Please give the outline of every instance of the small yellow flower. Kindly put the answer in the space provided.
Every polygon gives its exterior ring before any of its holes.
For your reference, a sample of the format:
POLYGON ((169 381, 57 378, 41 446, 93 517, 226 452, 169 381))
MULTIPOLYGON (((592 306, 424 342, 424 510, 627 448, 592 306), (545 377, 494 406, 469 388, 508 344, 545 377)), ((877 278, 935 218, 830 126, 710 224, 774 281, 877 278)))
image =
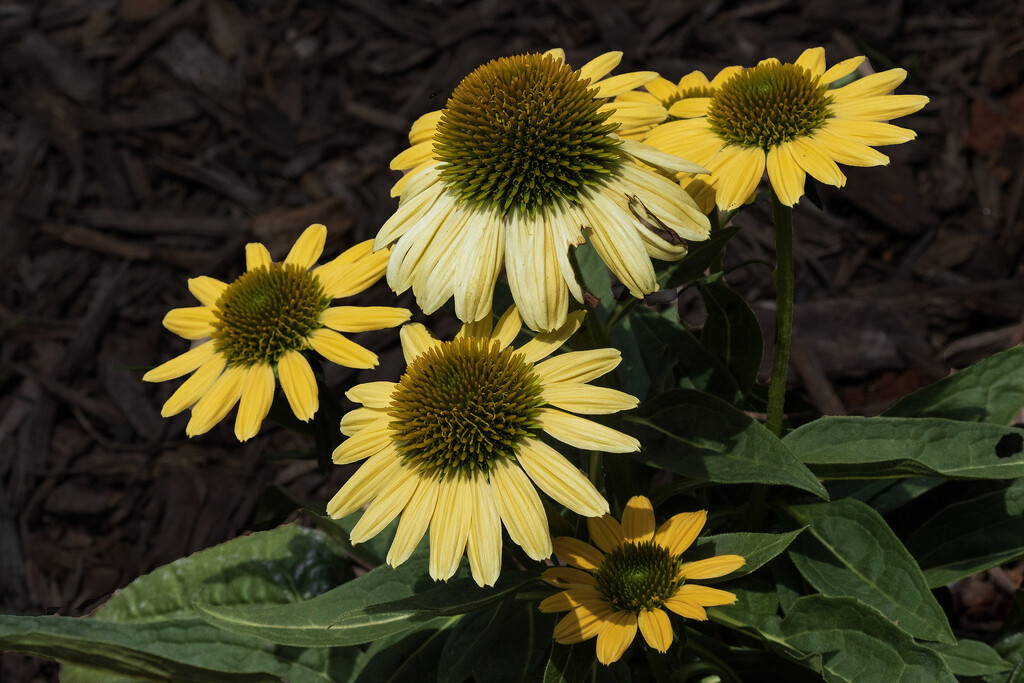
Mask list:
POLYGON ((310 348, 334 363, 353 368, 375 368, 378 356, 340 334, 381 329, 400 325, 411 317, 406 308, 331 306, 332 300, 362 292, 381 277, 386 267, 388 252, 371 253, 371 241, 358 244, 327 263, 310 270, 323 252, 327 228, 316 223, 305 230, 282 263, 273 263, 267 249, 257 242, 246 245, 246 272, 230 284, 205 276, 189 279, 188 287, 201 306, 170 310, 163 320, 164 327, 185 339, 206 341, 144 374, 144 381, 162 382, 193 373, 164 404, 161 415, 168 418, 192 406, 191 417, 185 430, 190 438, 208 431, 239 403, 234 433, 241 442, 254 436, 270 409, 278 379, 294 415, 307 422, 318 410, 318 393, 313 371, 301 352, 310 348))
POLYGON ((633 296, 641 297, 659 288, 651 259, 678 260, 688 252, 684 240, 706 240, 711 226, 689 195, 653 168, 670 173, 705 171, 701 167, 619 135, 619 130, 645 128, 665 117, 664 107, 647 103, 610 100, 657 77, 652 71, 606 76, 620 63, 621 52, 605 53, 575 71, 566 64, 561 49, 541 54, 518 55, 494 60, 477 68, 460 83, 442 111, 426 114, 412 125, 411 147, 394 158, 391 168, 408 171, 392 191, 401 195, 399 207, 378 233, 374 248, 395 245, 387 273, 388 283, 397 293, 412 289, 421 308, 430 314, 454 296, 457 317, 467 323, 489 316, 495 283, 503 267, 513 296, 527 327, 550 332, 565 323, 570 295, 582 303, 583 293, 570 261, 569 250, 585 242, 584 229, 602 259, 633 296))
POLYGON ((743 70, 740 66, 730 66, 719 72, 710 82, 702 71, 693 71, 682 78, 675 84, 665 78, 659 77, 646 84, 643 90, 636 90, 625 93, 616 98, 616 103, 638 103, 659 107, 664 110, 664 115, 658 120, 644 125, 638 125, 633 128, 620 132, 621 136, 640 140, 646 132, 665 120, 670 121, 704 115, 711 96, 725 81, 743 70))
POLYGON ((345 396, 362 406, 343 417, 341 431, 349 437, 333 452, 335 464, 367 460, 327 505, 331 518, 342 518, 371 503, 351 532, 353 544, 370 539, 402 515, 386 561, 393 567, 406 561, 430 526, 429 574, 436 580, 446 580, 454 574, 465 551, 473 576, 479 585, 493 585, 500 574, 502 530, 533 559, 544 560, 553 552, 547 518, 535 486, 562 505, 585 517, 600 517, 608 512, 608 503, 580 470, 540 438, 541 434, 582 449, 622 453, 640 450, 634 438, 566 411, 587 414, 608 414, 636 407, 638 399, 622 392, 586 384, 614 369, 622 359, 616 349, 567 352, 544 360, 578 330, 584 314, 574 313, 556 330, 538 335, 517 349, 510 346, 523 325, 517 309, 512 306, 491 330, 491 319, 464 325, 453 341, 439 342, 421 324, 406 324, 400 334, 408 369, 399 382, 372 382, 354 387, 345 396))
POLYGON ((717 578, 733 572, 744 564, 744 558, 737 555, 723 555, 686 563, 681 557, 698 536, 706 522, 706 511, 677 514, 656 529, 652 504, 645 496, 635 496, 627 502, 621 524, 609 515, 587 520, 589 533, 597 548, 569 536, 554 539, 554 553, 570 566, 547 569, 542 577, 550 584, 567 589, 542 601, 539 608, 544 612, 570 612, 555 626, 554 639, 561 644, 574 644, 597 636, 596 652, 600 662, 608 665, 618 660, 630 645, 639 629, 648 645, 661 652, 666 652, 673 640, 672 627, 664 608, 686 618, 706 621, 705 607, 732 604, 736 599, 734 594, 714 588, 691 584, 690 580, 717 578))
MULTIPOLYGON (((887 165, 889 158, 871 147, 904 143, 916 137, 914 131, 892 125, 886 121, 916 112, 929 101, 925 96, 891 94, 908 75, 902 68, 875 73, 838 88, 829 86, 850 74, 864 61, 864 56, 847 59, 826 70, 824 48, 809 48, 792 64, 768 58, 752 68, 735 72, 707 97, 703 112, 700 100, 674 105, 669 114, 688 117, 659 125, 643 137, 644 141, 669 154, 683 155, 709 169, 712 175, 705 180, 719 208, 729 211, 751 200, 766 169, 775 194, 784 205, 794 206, 803 195, 806 173, 825 184, 842 187, 846 180, 837 163, 855 166, 887 165)), ((703 199, 697 188, 698 204, 703 199)))

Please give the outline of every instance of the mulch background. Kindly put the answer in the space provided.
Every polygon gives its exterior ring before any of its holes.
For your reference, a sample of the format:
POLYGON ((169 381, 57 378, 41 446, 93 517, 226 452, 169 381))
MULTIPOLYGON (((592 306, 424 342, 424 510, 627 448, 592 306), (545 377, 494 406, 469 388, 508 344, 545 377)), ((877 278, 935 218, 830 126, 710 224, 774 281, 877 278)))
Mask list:
MULTIPOLYGON (((370 0, 8 0, 0 3, 0 504, 0 612, 82 615, 143 572, 251 529, 264 489, 273 483, 324 502, 348 475, 345 467, 322 476, 311 460, 275 459, 274 454, 311 443, 274 427, 244 445, 233 441, 230 422, 193 441, 184 436, 185 415, 164 421, 157 411, 176 383, 143 385, 142 371, 185 350, 186 343, 160 328, 168 309, 193 304, 184 281, 202 273, 230 280, 242 272, 244 243, 262 240, 279 259, 307 224, 321 221, 330 228, 327 257, 374 234, 396 205, 387 192, 398 175, 387 168, 416 116, 440 107, 462 76, 489 58, 562 45, 574 67, 607 50, 624 50, 623 68, 653 69, 674 80, 697 67, 707 72, 772 56, 792 61, 806 46, 825 45, 829 63, 866 53, 877 70, 901 65, 911 73, 901 92, 927 94, 931 105, 901 123, 919 132, 917 142, 883 150, 893 159, 886 168, 849 169, 846 189, 822 191, 826 214, 804 201, 797 212, 798 300, 792 383, 826 414, 874 414, 904 393, 1024 339, 1024 4, 1002 0, 931 2, 920 0, 764 0, 752 3, 591 0, 462 2, 434 0, 387 4, 370 0)), ((1012 567, 976 577, 955 595, 957 629, 982 636, 997 626, 1021 574, 1012 567)), ((773 257, 767 211, 760 204, 745 213, 725 265, 773 257)), ((728 276, 770 323, 772 294, 768 269, 755 264, 728 276)), ((0 656, 0 681, 56 680, 56 664, 12 655, 0 656)), ((384 375, 400 369, 395 334, 378 331, 359 339, 381 354, 384 375)), ((339 390, 380 375, 335 369, 329 377, 339 390)), ((379 284, 357 303, 393 305, 395 297, 379 284)), ((699 326, 701 312, 686 298, 680 304, 686 320, 699 326)))

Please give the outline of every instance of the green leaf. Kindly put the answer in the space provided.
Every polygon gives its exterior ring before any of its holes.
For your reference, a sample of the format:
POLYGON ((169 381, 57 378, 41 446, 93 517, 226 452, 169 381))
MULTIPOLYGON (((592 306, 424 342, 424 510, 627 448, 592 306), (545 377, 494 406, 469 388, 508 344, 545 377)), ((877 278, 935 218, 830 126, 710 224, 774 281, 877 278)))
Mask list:
POLYGON ((652 384, 651 389, 654 394, 680 386, 697 389, 735 403, 742 396, 735 379, 725 364, 684 327, 648 309, 635 309, 630 315, 631 326, 643 356, 643 361, 652 384))
POLYGON ((784 645, 801 653, 815 655, 808 662, 830 683, 929 683, 954 682, 955 678, 938 654, 918 644, 877 611, 852 598, 835 598, 816 595, 799 599, 780 624, 778 635, 784 645))
POLYGON ((747 561, 739 570, 718 579, 702 581, 704 583, 714 583, 718 581, 730 581, 755 571, 783 552, 804 529, 798 529, 793 531, 779 534, 738 532, 701 537, 692 548, 684 552, 685 561, 694 561, 718 555, 736 554, 741 556, 747 561))
POLYGON ((811 472, 790 454, 786 447, 762 425, 731 405, 713 396, 689 389, 677 389, 665 393, 646 404, 634 415, 626 415, 625 420, 633 423, 643 448, 636 458, 658 467, 695 479, 720 483, 755 483, 793 486, 823 498, 827 497, 825 490, 811 472))
POLYGON ((933 417, 972 422, 983 422, 1007 426, 1024 404, 1024 344, 996 354, 950 376, 925 387, 901 399, 882 414, 889 417, 933 417))
POLYGON ((595 638, 580 643, 569 645, 554 644, 543 675, 543 683, 625 683, 631 680, 630 671, 624 660, 628 657, 629 651, 619 660, 610 666, 601 665, 596 658, 596 647, 595 638))
POLYGON ((428 683, 438 680, 442 652, 461 617, 440 617, 420 623, 401 633, 375 640, 363 654, 348 680, 354 683, 428 683))
POLYGON ((490 650, 486 658, 479 660, 473 670, 474 680, 492 683, 529 683, 540 679, 553 643, 552 634, 556 623, 563 615, 543 614, 539 611, 537 602, 514 600, 511 611, 493 626, 493 643, 498 645, 490 650))
POLYGON ((601 320, 605 321, 614 308, 616 303, 612 291, 609 270, 589 240, 584 244, 576 247, 573 253, 579 268, 579 275, 583 286, 585 290, 600 300, 596 310, 601 320))
POLYGON ((735 379, 741 392, 746 395, 753 386, 762 361, 764 345, 760 324, 744 298, 721 282, 703 284, 700 289, 707 311, 707 319, 701 331, 701 342, 722 359, 735 379))
POLYGON ((232 540, 177 561, 139 578, 115 594, 88 619, 41 617, 31 625, 32 653, 91 668, 65 665, 62 678, 67 683, 112 679, 106 672, 114 671, 149 680, 229 680, 238 674, 251 680, 286 678, 293 681, 328 681, 350 668, 356 652, 282 648, 261 639, 219 631, 200 619, 192 603, 193 598, 222 605, 246 604, 253 601, 282 603, 310 598, 352 577, 348 565, 321 532, 288 526, 232 540))
POLYGON ((624 316, 612 328, 610 332, 611 345, 622 353, 622 361, 616 369, 621 383, 620 389, 642 400, 648 396, 651 388, 651 379, 645 366, 643 358, 643 351, 636 338, 632 322, 629 316, 624 316))
POLYGON ((708 240, 690 244, 688 254, 673 267, 665 272, 659 279, 663 289, 686 285, 702 276, 714 260, 723 250, 728 242, 742 229, 734 224, 729 226, 715 229, 708 240))
POLYGON ((808 530, 789 548, 789 555, 805 579, 823 595, 855 598, 876 609, 907 633, 917 638, 951 643, 956 642, 944 613, 932 594, 916 562, 880 515, 868 506, 852 498, 838 501, 789 507, 787 511, 801 524, 809 525, 808 530))
POLYGON ((1009 479, 1024 476, 1024 430, 981 423, 968 423, 938 418, 828 417, 816 420, 793 431, 783 441, 795 456, 810 467, 817 476, 829 479, 864 479, 915 476, 941 476, 957 479, 1009 479))
POLYGON ((907 541, 906 546, 917 559, 930 586, 936 588, 981 571, 1024 557, 1024 479, 1019 479, 1006 489, 954 504, 941 511, 922 525, 907 541))
MULTIPOLYGON (((466 614, 453 629, 443 648, 438 669, 440 683, 461 683, 470 677, 476 664, 487 659, 491 651, 499 626, 513 610, 513 601, 505 601, 493 607, 466 614)), ((509 647, 514 645, 514 641, 501 643, 501 647, 509 647)))
POLYGON ((979 641, 966 639, 959 639, 956 645, 952 645, 936 643, 921 643, 926 647, 937 652, 954 674, 965 676, 981 676, 1000 673, 1011 669, 1012 665, 1001 657, 998 652, 988 645, 979 641))
POLYGON ((438 585, 427 576, 425 552, 421 551, 398 569, 382 566, 312 600, 284 605, 229 607, 198 605, 207 620, 218 627, 237 633, 259 637, 281 644, 312 647, 353 645, 372 641, 411 629, 419 623, 439 615, 457 615, 492 604, 537 578, 532 574, 520 573, 503 576, 495 588, 481 589, 473 582, 458 575, 447 583, 438 585))
POLYGON ((1010 633, 1001 638, 994 644, 994 648, 998 654, 1013 666, 1013 672, 1008 676, 1004 674, 986 676, 985 683, 1019 683, 1024 680, 1024 632, 1019 632, 1010 633))
POLYGON ((912 477, 903 479, 857 480, 832 480, 827 487, 831 498, 836 499, 851 497, 866 503, 883 515, 887 514, 946 482, 946 478, 932 477, 912 477))

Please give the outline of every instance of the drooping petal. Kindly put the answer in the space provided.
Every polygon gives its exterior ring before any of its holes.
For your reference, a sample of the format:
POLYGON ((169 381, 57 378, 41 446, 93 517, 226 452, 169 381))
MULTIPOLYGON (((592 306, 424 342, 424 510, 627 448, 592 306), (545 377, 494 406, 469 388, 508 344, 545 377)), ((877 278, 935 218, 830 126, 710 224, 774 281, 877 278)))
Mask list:
POLYGON ((805 172, 793 157, 792 147, 791 143, 783 143, 769 149, 767 156, 767 171, 772 187, 782 204, 789 206, 793 206, 798 203, 804 191, 805 177, 805 172))
POLYGON ((212 386, 193 407, 191 417, 186 427, 186 434, 191 437, 205 433, 226 416, 239 400, 248 370, 245 366, 236 365, 227 368, 217 379, 212 386))
POLYGON ((662 610, 658 608, 641 610, 637 617, 639 629, 645 640, 649 646, 660 652, 666 652, 673 640, 673 632, 668 615, 662 610))
POLYGON ((442 482, 437 505, 430 526, 430 543, 429 574, 435 580, 446 581, 456 572, 467 543, 471 528, 473 512, 473 489, 471 479, 461 475, 456 475, 442 482))
POLYGON ((404 510, 386 560, 390 566, 397 567, 409 558, 424 535, 433 517, 440 489, 440 481, 435 477, 420 477, 418 487, 404 510))
POLYGON ((597 638, 596 651, 598 660, 605 665, 609 665, 619 660, 634 640, 638 627, 637 617, 632 612, 624 611, 615 611, 605 619, 597 638))
POLYGON ((354 544, 361 543, 375 536, 392 522, 402 511, 410 501, 420 482, 420 476, 414 468, 401 466, 390 481, 386 482, 351 531, 349 540, 354 544))
POLYGON ((540 427, 546 432, 563 443, 583 449, 617 453, 635 452, 640 450, 640 443, 634 438, 598 423, 553 408, 541 408, 537 420, 540 427))
POLYGON ((143 381, 152 382, 160 382, 178 378, 195 370, 212 358, 216 352, 215 342, 210 340, 195 347, 183 354, 171 359, 152 369, 143 375, 143 381))
POLYGON ((272 367, 265 363, 256 363, 249 368, 242 391, 234 428, 236 438, 240 441, 246 441, 257 434, 262 422, 266 417, 270 410, 276 386, 276 382, 272 367))
POLYGON ((375 497, 399 471, 401 460, 393 449, 382 451, 371 457, 362 465, 356 471, 328 503, 326 509, 328 514, 335 520, 353 513, 375 497))
POLYGON ((161 415, 166 418, 177 414, 197 402, 215 383, 226 366, 227 362, 225 357, 216 353, 203 363, 167 400, 161 410, 161 415))
POLYGON ((403 308, 378 306, 339 306, 326 309, 319 315, 319 322, 325 326, 342 333, 352 333, 384 329, 398 326, 408 321, 411 316, 411 312, 403 308))
POLYGON ((336 332, 325 328, 321 328, 312 331, 307 338, 309 343, 316 352, 332 362, 345 367, 365 369, 377 367, 378 358, 376 354, 336 332))
POLYGON ((605 621, 613 612, 612 606, 606 602, 590 602, 575 608, 559 621, 553 631, 554 640, 561 644, 574 644, 590 639, 597 635, 604 625, 605 621))
POLYGON ((548 331, 564 324, 568 309, 568 292, 554 250, 559 247, 553 238, 550 227, 539 217, 525 217, 516 212, 509 217, 509 225, 505 233, 505 264, 510 288, 520 314, 526 325, 532 329, 548 331))
POLYGON ((505 250, 504 221, 494 221, 478 234, 471 247, 465 245, 461 248, 455 272, 454 287, 456 316, 462 321, 474 321, 490 315, 495 285, 504 260, 505 250))
POLYGON ((278 360, 278 373, 281 385, 292 411, 300 421, 309 421, 317 411, 319 406, 316 381, 311 368, 305 358, 298 351, 288 350, 278 360))
POLYGON ((725 210, 730 210, 744 204, 754 193, 765 171, 766 157, 765 153, 760 147, 748 147, 730 146, 732 153, 728 160, 723 163, 715 163, 713 172, 718 176, 716 188, 718 205, 725 210))
POLYGON ((292 247, 285 259, 285 264, 297 266, 304 270, 310 268, 319 258, 323 251, 326 239, 327 229, 323 224, 313 224, 306 228, 292 247))
POLYGON ((600 516, 609 512, 609 506, 605 499, 584 474, 563 456, 545 443, 532 437, 524 437, 516 453, 517 460, 534 483, 551 498, 578 514, 588 517, 600 516))
POLYGON ((502 534, 501 523, 490 484, 482 473, 475 471, 472 482, 473 502, 472 522, 466 549, 473 578, 480 587, 493 586, 500 575, 501 563, 502 534))
POLYGON ((548 558, 552 552, 552 544, 546 516, 539 495, 525 472, 517 465, 502 458, 493 465, 489 474, 498 512, 513 542, 520 546, 532 559, 541 560, 548 558))

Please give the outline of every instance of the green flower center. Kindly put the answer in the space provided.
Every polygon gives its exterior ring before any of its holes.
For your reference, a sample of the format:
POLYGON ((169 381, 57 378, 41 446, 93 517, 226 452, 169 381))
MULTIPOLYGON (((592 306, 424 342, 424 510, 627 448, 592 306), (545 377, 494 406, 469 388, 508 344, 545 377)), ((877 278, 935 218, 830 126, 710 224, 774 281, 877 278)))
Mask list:
POLYGON ((262 266, 243 274, 227 287, 215 305, 217 321, 212 335, 218 352, 224 355, 230 363, 249 365, 263 363, 275 364, 286 351, 303 349, 307 346, 306 337, 314 330, 322 326, 318 322, 319 314, 329 306, 331 298, 326 295, 318 277, 295 265, 274 263, 268 267, 262 266))
POLYGON ((538 208, 557 206, 562 201, 578 203, 585 188, 597 184, 613 170, 620 156, 613 150, 620 142, 608 135, 617 129, 617 124, 605 122, 612 113, 598 111, 605 100, 595 98, 596 90, 565 63, 539 53, 501 58, 484 64, 468 75, 454 91, 442 114, 434 139, 434 152, 444 184, 463 201, 478 202, 504 213, 515 209, 532 216, 538 208))
POLYGON ((523 355, 509 347, 500 351, 498 341, 484 338, 463 338, 438 345, 416 358, 408 367, 392 395, 390 416, 396 419, 390 423, 392 437, 402 458, 422 472, 442 477, 450 473, 471 474, 475 469, 485 472, 500 458, 514 459, 518 441, 536 427, 535 419, 543 403, 539 381, 533 370, 533 364, 525 361, 523 355))
POLYGON ((643 609, 650 609, 663 606, 665 600, 672 596, 683 582, 675 577, 681 562, 670 554, 668 550, 652 541, 645 541, 638 544, 627 542, 606 554, 603 561, 594 573, 598 588, 607 600, 618 609, 638 613, 643 609))
POLYGON ((708 120, 712 131, 727 142, 747 147, 769 148, 791 140, 809 135, 831 116, 829 106, 833 99, 826 94, 826 86, 818 84, 818 78, 813 78, 808 70, 794 64, 768 63, 748 69, 730 79, 714 93, 708 112, 708 120))

